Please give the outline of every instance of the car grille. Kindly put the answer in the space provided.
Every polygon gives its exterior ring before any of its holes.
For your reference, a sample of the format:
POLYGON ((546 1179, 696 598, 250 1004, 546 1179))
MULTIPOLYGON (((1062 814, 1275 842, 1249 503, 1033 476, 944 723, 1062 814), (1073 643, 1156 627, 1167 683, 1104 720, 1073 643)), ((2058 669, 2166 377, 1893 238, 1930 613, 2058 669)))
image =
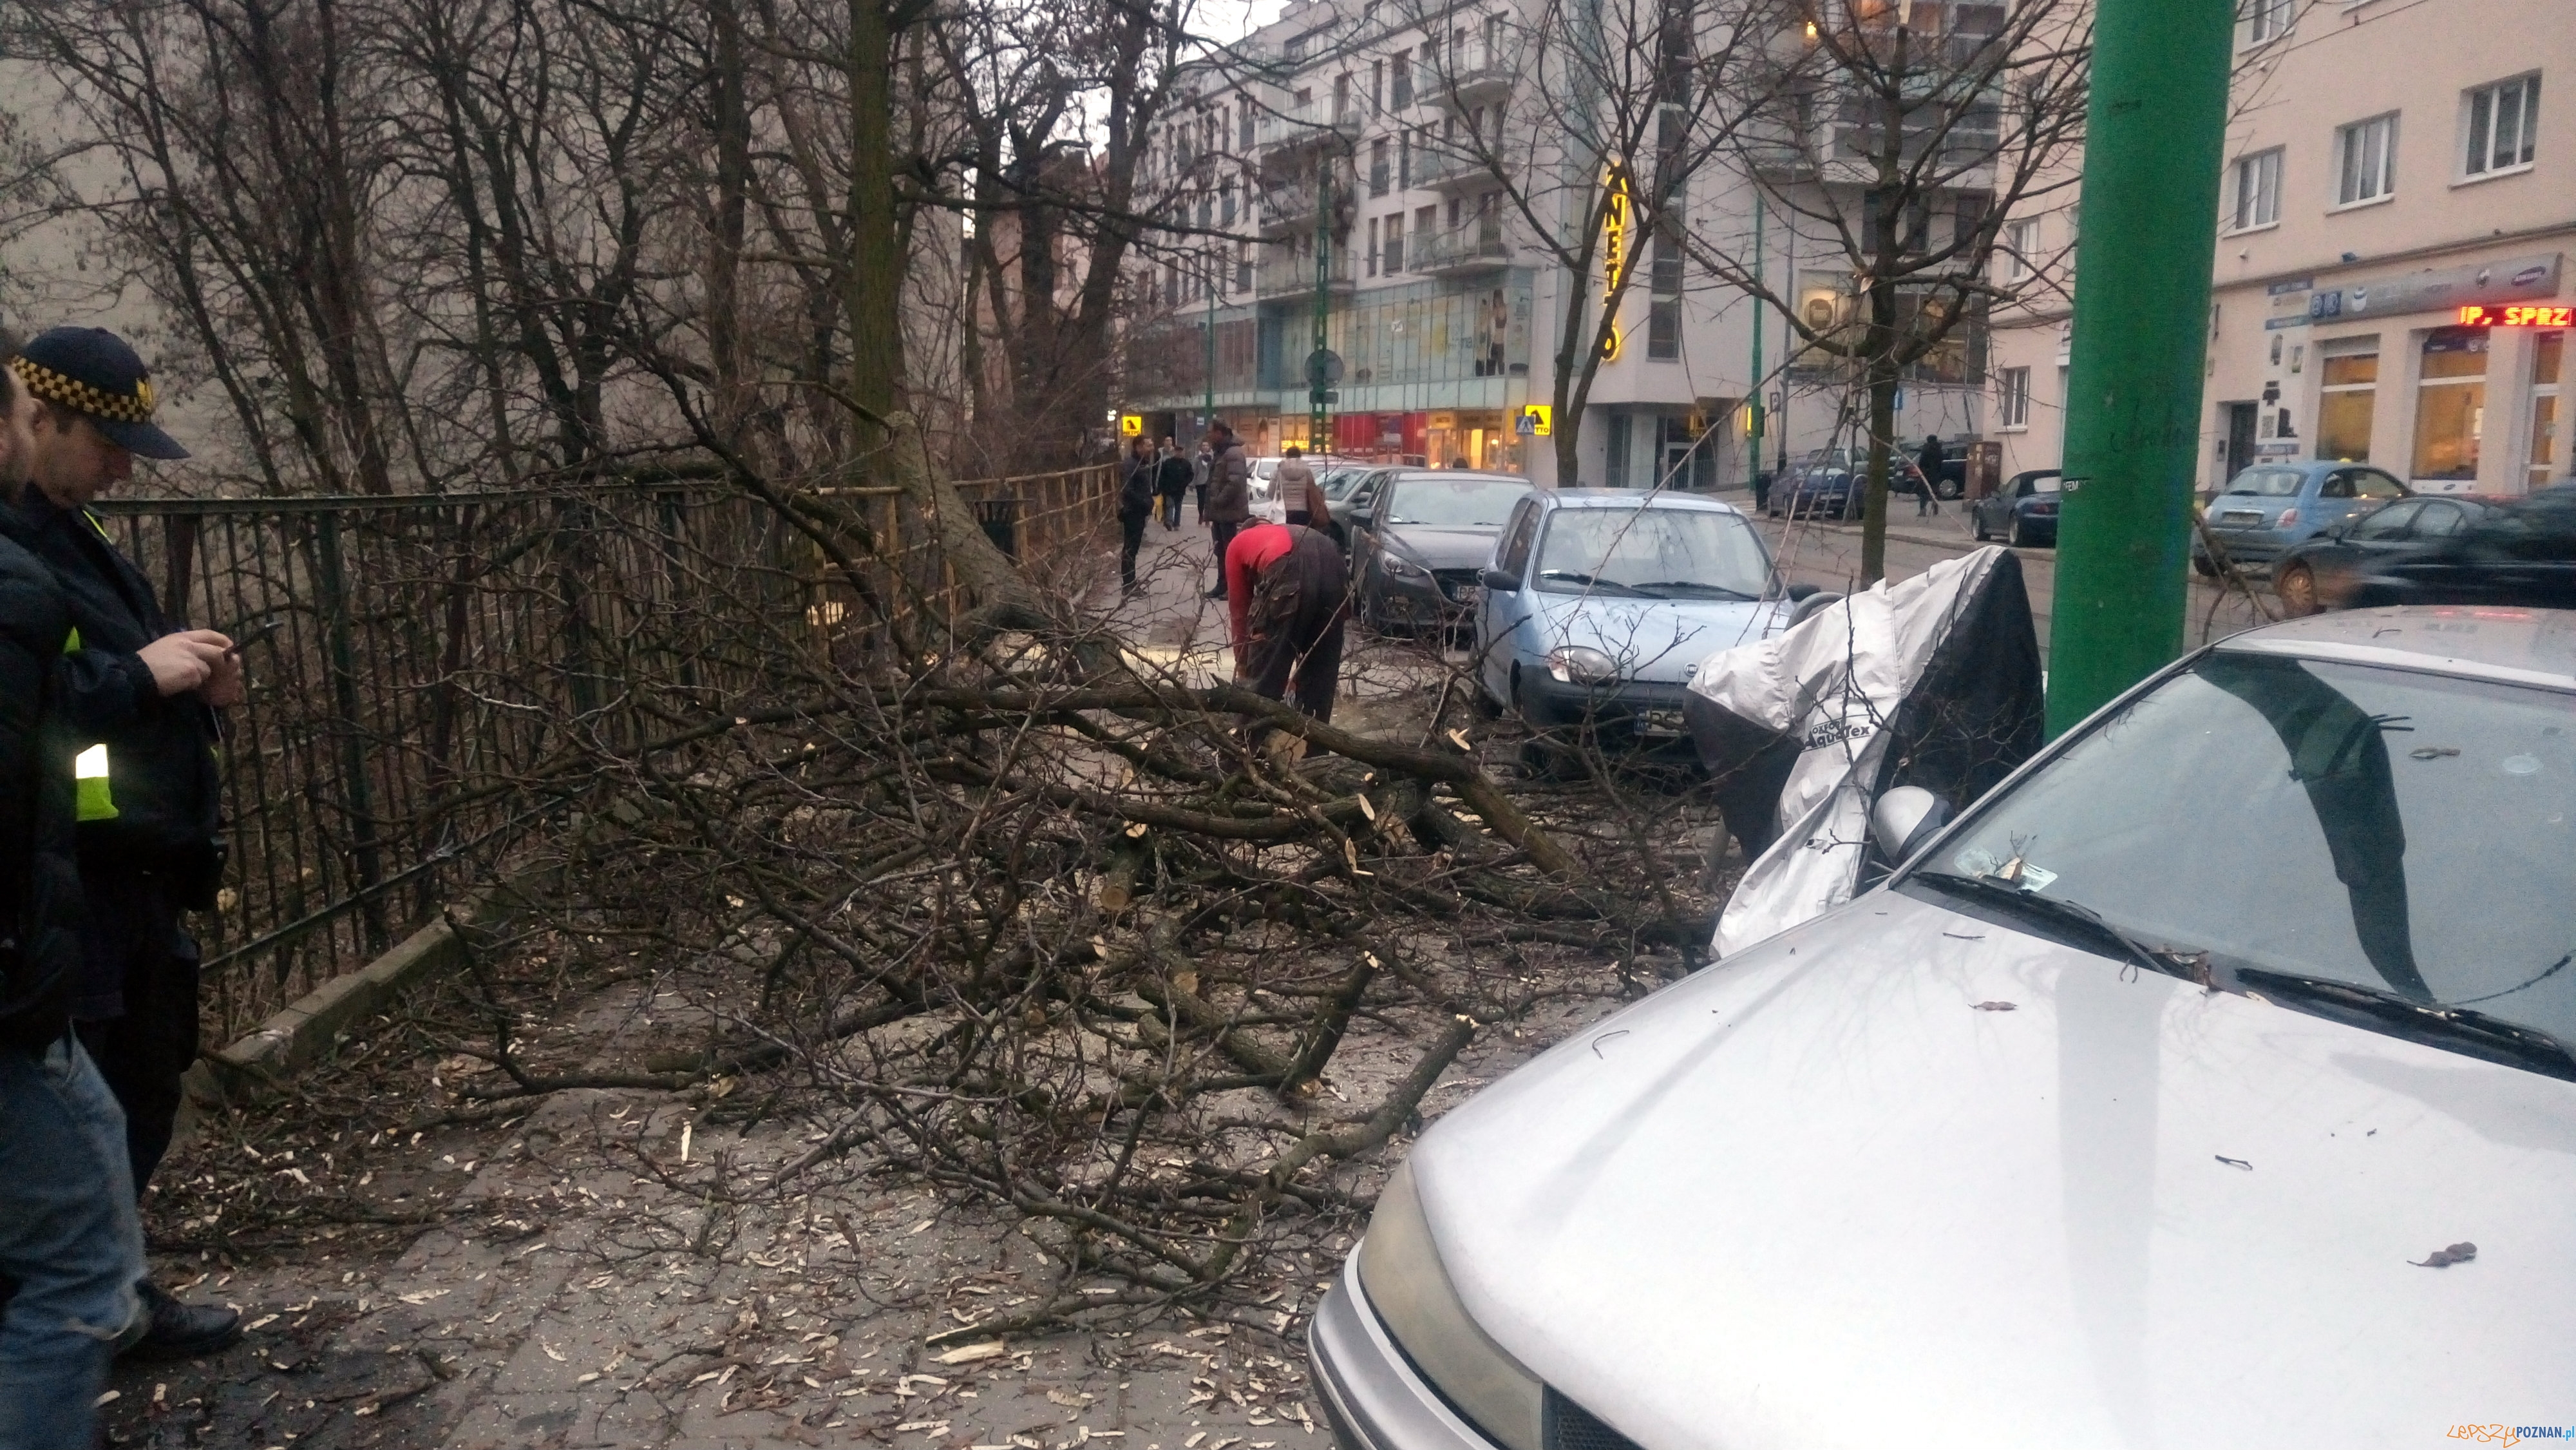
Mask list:
POLYGON ((1435 569, 1433 573, 1435 581, 1444 597, 1453 603, 1467 603, 1474 597, 1474 591, 1479 587, 1481 571, 1476 569, 1435 569))
POLYGON ((1643 1450, 1637 1444, 1599 1420, 1581 1407, 1551 1388, 1545 1391, 1543 1406, 1543 1450, 1643 1450))

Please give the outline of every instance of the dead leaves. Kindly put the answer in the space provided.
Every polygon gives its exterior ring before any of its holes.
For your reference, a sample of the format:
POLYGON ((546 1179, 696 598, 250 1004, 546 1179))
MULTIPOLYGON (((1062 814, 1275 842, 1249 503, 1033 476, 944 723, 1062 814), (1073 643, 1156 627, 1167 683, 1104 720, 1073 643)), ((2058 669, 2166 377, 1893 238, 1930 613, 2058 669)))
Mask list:
POLYGON ((2477 1245, 2469 1242, 2459 1242, 2434 1251, 2423 1261, 2407 1261, 2414 1266, 2440 1268, 2473 1260, 2477 1254, 2477 1245))
POLYGON ((1989 1000, 1972 1004, 1972 1010, 1992 1012, 2007 1012, 2017 1010, 2017 1003, 1998 1000, 1989 1000))

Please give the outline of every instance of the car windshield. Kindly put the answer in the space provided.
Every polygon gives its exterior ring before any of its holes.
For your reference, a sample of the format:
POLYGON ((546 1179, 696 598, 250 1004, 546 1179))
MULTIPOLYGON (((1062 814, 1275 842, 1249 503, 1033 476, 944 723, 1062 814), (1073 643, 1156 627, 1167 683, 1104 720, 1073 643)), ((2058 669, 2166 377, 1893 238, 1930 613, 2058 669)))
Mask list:
POLYGON ((1254 478, 1266 481, 1273 477, 1282 459, 1266 458, 1253 460, 1251 467, 1251 473, 1254 478))
POLYGON ((1509 479, 1413 477, 1400 480, 1395 487, 1386 512, 1387 523, 1452 527, 1500 527, 1517 501, 1531 490, 1527 483, 1509 479))
POLYGON ((2062 476, 2054 474, 2039 476, 2031 482, 2030 489, 2034 494, 2056 494, 2062 491, 2062 476))
POLYGON ((1804 466, 1808 471, 1849 471, 1852 466, 1849 453, 1843 449, 1815 450, 1808 457, 1804 466))
POLYGON ((2576 700, 2558 691, 2377 667, 2220 652, 2123 709, 1982 812, 1915 877, 1938 890, 1945 876, 1990 895, 1998 882, 2074 910, 2162 958, 2205 965, 2217 981, 2290 1005, 2369 1003, 2377 1014, 2359 1024, 2456 1047, 2429 1030, 2489 1019, 2576 1046, 2576 920, 2576 700))
POLYGON ((1759 598, 1769 582, 1769 562, 1759 538, 1740 516, 1711 510, 1643 507, 1575 507, 1555 510, 1539 551, 1538 588, 1552 592, 1582 592, 1595 588, 1618 594, 1679 598, 1759 598))
POLYGON ((2303 469, 2258 467, 2245 470, 2227 485, 2226 494, 2271 497, 2289 497, 2299 494, 2306 475, 2303 469))
POLYGON ((1343 468, 1334 471, 1319 480, 1319 486, 1329 501, 1339 501, 1347 496, 1372 471, 1364 468, 1343 468))

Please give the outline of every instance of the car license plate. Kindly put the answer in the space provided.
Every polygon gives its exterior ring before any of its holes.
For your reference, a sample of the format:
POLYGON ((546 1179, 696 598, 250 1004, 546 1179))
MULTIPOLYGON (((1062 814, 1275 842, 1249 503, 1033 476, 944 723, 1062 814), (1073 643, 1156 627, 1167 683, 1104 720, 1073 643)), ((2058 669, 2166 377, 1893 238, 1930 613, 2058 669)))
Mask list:
POLYGON ((1462 609, 1472 610, 1480 604, 1482 591, 1478 586, 1463 585, 1456 588, 1451 597, 1454 603, 1462 609))
POLYGON ((2248 527, 2259 526, 2263 520, 2263 515, 2258 511, 2231 510, 2221 514, 2219 522, 2230 527, 2248 527))
POLYGON ((1683 711, 1679 709, 1651 709, 1639 713, 1636 718, 1636 728, 1641 735, 1676 736, 1688 733, 1683 711))

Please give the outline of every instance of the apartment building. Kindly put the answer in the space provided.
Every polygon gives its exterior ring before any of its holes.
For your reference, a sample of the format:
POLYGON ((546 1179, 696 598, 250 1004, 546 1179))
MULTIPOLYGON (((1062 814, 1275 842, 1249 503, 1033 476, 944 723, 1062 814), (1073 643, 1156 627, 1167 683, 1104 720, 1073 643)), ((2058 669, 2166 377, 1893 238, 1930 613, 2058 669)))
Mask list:
MULTIPOLYGON (((2576 231, 2576 108, 2547 94, 2576 76, 2576 20, 2563 0, 2246 0, 2240 22, 2226 170, 2220 185, 2200 488, 2209 492, 2260 459, 2334 458, 2377 463, 2421 490, 2513 495, 2571 476, 2564 362, 2576 287, 2564 255, 2576 231)), ((1998 329, 1990 406, 2006 443, 2007 469, 2055 466, 2062 434, 2068 316, 2063 306, 2020 313, 1998 329)), ((2072 213, 2025 217, 2041 265, 2062 265, 2072 213)))
MULTIPOLYGON (((1309 0, 1201 68, 1139 177, 1145 194, 1170 196, 1174 223, 1238 235, 1186 242, 1139 266, 1126 404, 1151 432, 1191 436, 1210 407, 1264 454, 1292 443, 1353 456, 1524 472, 1543 482, 1711 487, 1743 482, 1757 327, 1768 351, 1759 382, 1774 421, 1765 456, 1856 440, 1849 370, 1792 343, 1781 313, 1722 283, 1675 238, 1644 233, 1622 239, 1635 272, 1622 303, 1615 354, 1599 367, 1587 399, 1576 478, 1559 480, 1551 440, 1521 429, 1525 405, 1551 403, 1569 290, 1603 296, 1604 271, 1574 276, 1534 229, 1575 230, 1578 186, 1502 185, 1492 158, 1574 175, 1583 146, 1545 136, 1495 134, 1575 125, 1554 106, 1529 104, 1547 81, 1550 14, 1540 0, 1478 0, 1448 5, 1309 0), (1306 360, 1317 350, 1317 293, 1323 294, 1321 347, 1338 360, 1326 438, 1311 438, 1306 360)), ((1769 196, 1850 186, 1831 166, 1768 164, 1762 152, 1737 150, 1698 165, 1680 201, 1694 235, 1740 259, 1760 254, 1767 283, 1804 312, 1848 319, 1853 281, 1820 205, 1803 222, 1774 200, 1757 221, 1756 175, 1769 196)), ((1982 329, 1961 329, 1957 342, 1910 371, 1898 433, 1974 434, 1982 401, 1982 329)), ((1828 103, 1793 152, 1834 158, 1839 119, 1828 103)), ((1923 236, 1947 238, 1953 215, 1945 209, 1923 236)), ((1948 6, 1973 22, 2003 6, 1948 6)))

